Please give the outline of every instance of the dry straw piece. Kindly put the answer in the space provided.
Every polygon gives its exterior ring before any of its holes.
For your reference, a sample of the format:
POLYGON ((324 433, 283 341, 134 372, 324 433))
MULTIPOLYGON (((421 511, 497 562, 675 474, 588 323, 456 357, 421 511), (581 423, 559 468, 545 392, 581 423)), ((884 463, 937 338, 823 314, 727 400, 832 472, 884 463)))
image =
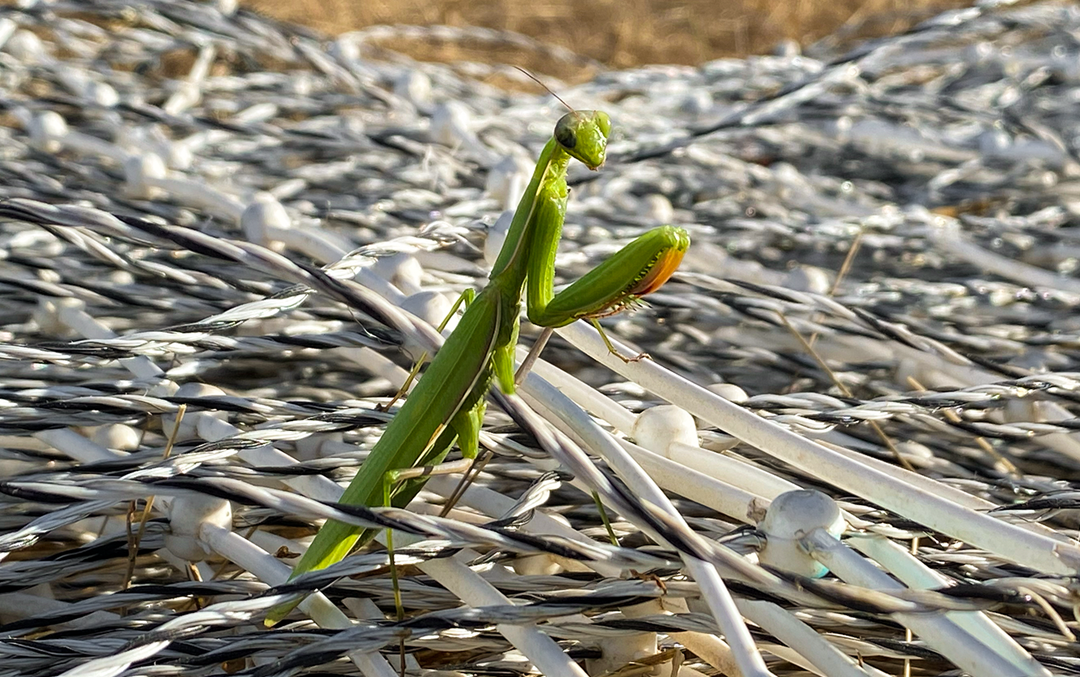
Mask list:
MULTIPOLYGON (((843 49, 833 40, 795 54, 601 73, 577 88, 554 87, 571 105, 608 110, 619 129, 603 172, 576 174, 558 265, 561 280, 572 279, 636 234, 665 222, 687 227, 694 242, 679 274, 641 310, 604 320, 627 354, 646 349, 653 360, 627 364, 611 357, 590 326, 564 327, 515 397, 493 393, 481 442, 493 455, 451 511, 439 514, 458 478, 436 476, 408 509, 347 507, 333 503, 393 413, 382 411, 415 356, 438 347, 447 298, 481 284, 532 161, 560 112, 552 97, 508 93, 481 82, 484 77, 525 78, 508 65, 418 63, 387 49, 396 33, 415 41, 426 29, 382 27, 331 39, 221 3, 100 1, 0 7, 0 312, 0 676, 394 674, 435 670, 472 674, 623 675, 639 674, 1039 675, 1080 673, 1076 605, 1080 395, 1079 221, 1080 12, 1074 4, 988 4, 944 14, 905 33, 843 49), (290 565, 325 517, 394 529, 405 616, 397 619, 386 551, 377 543, 334 566, 287 582, 290 565), (285 623, 267 630, 261 620, 281 600, 318 589, 285 623)), ((505 32, 484 39, 545 48, 505 32)), ((430 28, 441 41, 469 31, 430 28)))

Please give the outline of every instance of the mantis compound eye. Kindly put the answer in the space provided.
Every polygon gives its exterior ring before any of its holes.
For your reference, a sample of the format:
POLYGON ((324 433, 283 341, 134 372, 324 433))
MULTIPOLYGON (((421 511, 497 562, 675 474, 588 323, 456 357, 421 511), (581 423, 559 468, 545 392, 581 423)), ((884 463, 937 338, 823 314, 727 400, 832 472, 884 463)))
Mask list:
POLYGON ((559 144, 568 150, 574 149, 577 144, 577 135, 575 130, 576 122, 576 117, 573 112, 562 117, 557 123, 554 131, 554 135, 559 144))
POLYGON ((596 123, 602 134, 605 138, 609 137, 611 132, 611 122, 610 117, 608 114, 598 110, 595 115, 596 123))

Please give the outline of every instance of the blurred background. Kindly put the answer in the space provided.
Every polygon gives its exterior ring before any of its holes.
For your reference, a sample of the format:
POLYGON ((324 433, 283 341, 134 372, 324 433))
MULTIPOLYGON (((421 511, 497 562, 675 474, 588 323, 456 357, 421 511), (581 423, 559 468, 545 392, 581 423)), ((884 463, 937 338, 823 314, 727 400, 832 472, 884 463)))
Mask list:
MULTIPOLYGON (((515 31, 546 43, 567 47, 608 67, 619 68, 648 64, 699 64, 716 58, 768 53, 787 40, 806 45, 834 33, 839 40, 897 33, 943 10, 971 4, 960 0, 690 0, 682 3, 663 0, 544 0, 533 2, 506 0, 244 0, 241 4, 271 16, 334 34, 378 24, 444 24, 454 26, 477 26, 515 31)), ((515 64, 568 80, 587 79, 590 74, 568 72, 565 64, 544 64, 535 52, 515 54, 513 48, 457 42, 440 44, 427 40, 405 45, 395 40, 394 49, 421 60, 466 60, 515 64)))

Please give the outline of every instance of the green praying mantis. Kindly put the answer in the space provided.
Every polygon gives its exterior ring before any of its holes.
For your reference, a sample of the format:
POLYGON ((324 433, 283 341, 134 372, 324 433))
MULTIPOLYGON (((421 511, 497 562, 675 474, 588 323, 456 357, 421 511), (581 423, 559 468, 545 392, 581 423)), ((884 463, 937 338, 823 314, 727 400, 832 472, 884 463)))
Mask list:
MULTIPOLYGON (((584 318, 600 329, 597 319, 618 312, 664 284, 678 267, 689 245, 689 235, 681 227, 661 226, 642 235, 558 294, 553 291, 554 263, 568 199, 567 168, 573 158, 595 171, 604 164, 611 123, 606 112, 570 110, 556 124, 553 136, 544 147, 528 187, 520 201, 486 287, 471 300, 466 296, 466 310, 339 500, 345 504, 372 506, 389 504, 403 508, 419 491, 426 477, 397 480, 403 470, 440 463, 456 440, 463 456, 471 460, 477 456, 486 395, 493 382, 505 393, 515 393, 514 353, 518 337, 523 294, 529 320, 540 327, 556 328, 584 318)), ((371 539, 376 531, 329 520, 294 568, 292 577, 339 562, 358 544, 371 539)), ((283 618, 296 603, 273 609, 265 621, 270 625, 283 618)))

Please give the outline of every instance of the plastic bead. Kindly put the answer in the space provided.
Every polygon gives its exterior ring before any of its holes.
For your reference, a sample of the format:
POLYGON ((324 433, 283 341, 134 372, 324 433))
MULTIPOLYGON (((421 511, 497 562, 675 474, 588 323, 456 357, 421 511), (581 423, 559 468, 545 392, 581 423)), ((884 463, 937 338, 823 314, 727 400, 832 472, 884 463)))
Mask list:
POLYGON ((637 417, 632 429, 632 436, 639 445, 657 453, 663 453, 674 441, 691 446, 698 447, 697 432, 693 417, 686 411, 673 405, 660 405, 646 410, 637 417))
POLYGON ((829 569, 810 556, 800 543, 802 536, 816 529, 824 529, 838 539, 846 527, 846 523, 836 502, 823 493, 815 490, 796 490, 784 493, 774 498, 758 528, 767 536, 767 543, 758 556, 762 563, 799 575, 816 578, 825 575, 829 569))

